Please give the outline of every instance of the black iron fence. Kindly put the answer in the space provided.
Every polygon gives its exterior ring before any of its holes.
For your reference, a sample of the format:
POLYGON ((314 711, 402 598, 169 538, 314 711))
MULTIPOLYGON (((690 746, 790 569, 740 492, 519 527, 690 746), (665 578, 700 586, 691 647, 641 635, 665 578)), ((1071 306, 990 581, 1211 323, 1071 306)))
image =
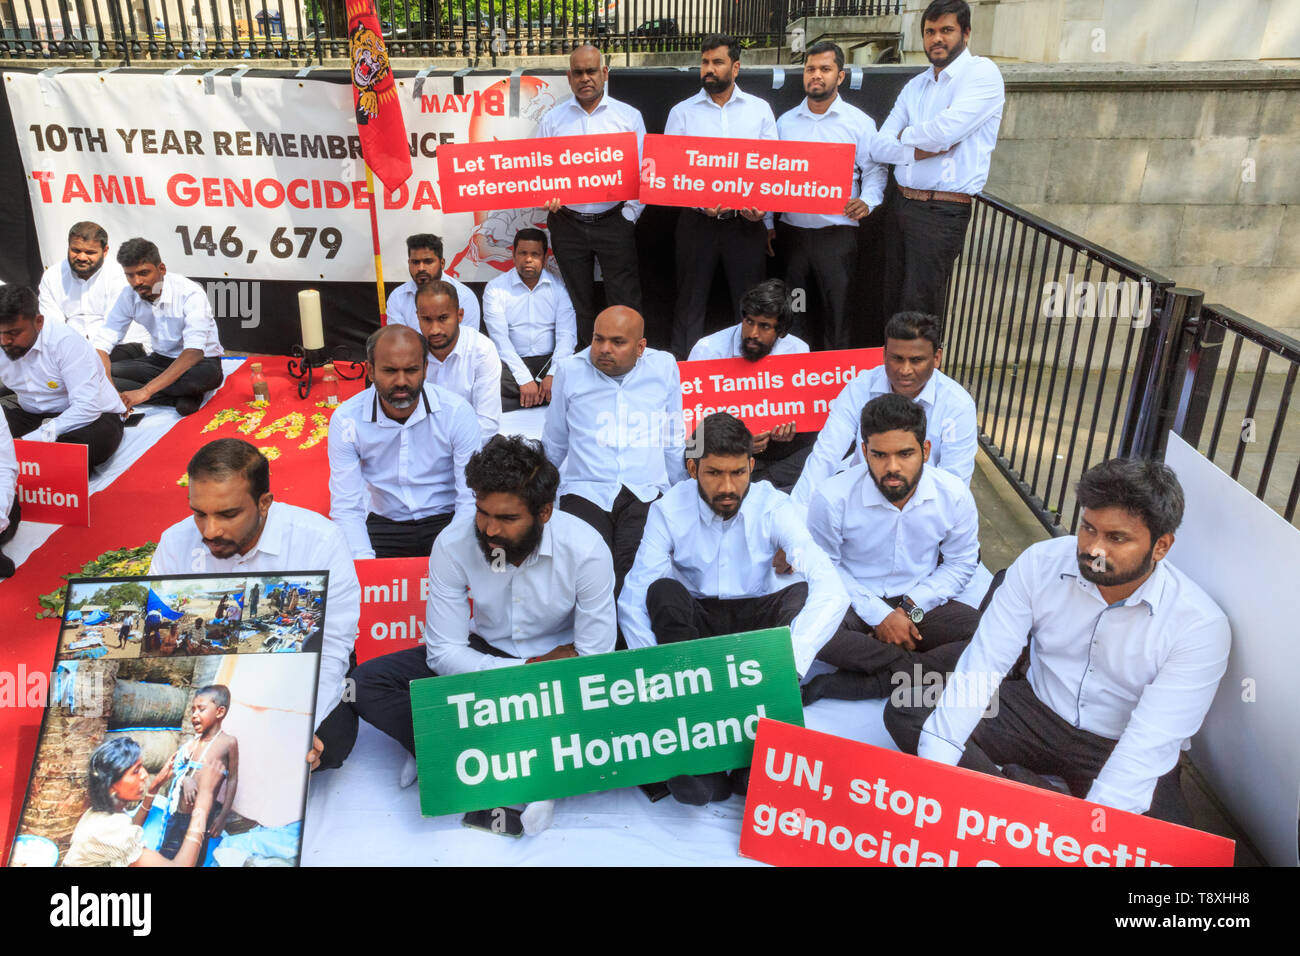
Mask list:
POLYGON ((976 402, 981 445, 1051 534, 1068 534, 1076 529, 1080 510, 1073 484, 1090 465, 1114 456, 1160 457, 1172 429, 1292 521, 1300 494, 1300 424, 1286 417, 1300 361, 1300 343, 1219 306, 1202 308, 1200 292, 1175 287, 1171 280, 986 193, 976 199, 965 245, 948 289, 943 368, 970 391, 976 402))
POLYGON ((788 18, 792 20, 801 17, 885 16, 899 14, 902 10, 902 0, 788 0, 788 18))

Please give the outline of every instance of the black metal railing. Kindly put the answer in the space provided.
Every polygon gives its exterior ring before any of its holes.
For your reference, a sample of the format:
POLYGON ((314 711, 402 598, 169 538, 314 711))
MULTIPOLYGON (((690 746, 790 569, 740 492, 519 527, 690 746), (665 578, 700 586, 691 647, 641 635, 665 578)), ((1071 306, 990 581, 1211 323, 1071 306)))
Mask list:
POLYGON ((792 20, 802 17, 886 16, 900 14, 902 10, 902 0, 788 0, 787 20, 792 20))

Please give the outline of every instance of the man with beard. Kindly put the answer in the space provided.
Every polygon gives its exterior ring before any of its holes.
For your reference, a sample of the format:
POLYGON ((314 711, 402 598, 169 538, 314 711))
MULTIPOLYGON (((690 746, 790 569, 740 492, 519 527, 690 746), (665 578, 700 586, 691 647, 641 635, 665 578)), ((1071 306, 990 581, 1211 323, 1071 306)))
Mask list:
POLYGON ((888 705, 884 724, 902 750, 934 760, 1049 788, 1040 774, 1060 775, 1076 797, 1186 826, 1192 822, 1179 785, 1179 752, 1201 725, 1226 669, 1230 644, 1229 621, 1212 599, 1166 559, 1184 510, 1183 492, 1173 471, 1161 462, 1115 458, 1088 469, 1076 487, 1082 511, 1077 534, 1033 544, 1012 564, 935 707, 888 705), (1030 662, 1026 680, 1002 680, 1028 641, 1030 662))
POLYGON ((464 476, 465 465, 481 444, 481 433, 474 412, 462 398, 426 381, 427 350, 424 338, 404 325, 388 325, 373 333, 366 342, 367 373, 373 385, 344 402, 334 413, 329 424, 330 516, 343 532, 355 559, 427 556, 437 536, 450 524, 456 512, 473 506, 464 476))
MULTIPOLYGON (((706 313, 714 272, 721 259, 730 289, 733 317, 738 314, 740 297, 765 277, 767 256, 772 255, 773 215, 754 208, 738 210, 720 206, 680 210, 675 233, 677 294, 674 315, 672 350, 679 359, 686 357, 691 345, 704 334, 706 313)), ((663 131, 668 135, 777 140, 777 126, 768 102, 743 92, 735 82, 740 72, 740 48, 729 36, 717 34, 706 37, 702 45, 701 92, 673 106, 663 131)))
POLYGON ((387 316, 390 324, 401 324, 420 332, 416 300, 418 290, 432 281, 443 281, 454 287, 464 314, 461 325, 478 330, 481 322, 480 307, 477 298, 468 286, 444 272, 443 242, 440 236, 430 234, 417 234, 407 237, 409 279, 387 298, 387 316))
MULTIPOLYGON (((871 159, 870 142, 878 130, 870 117, 838 96, 838 88, 845 80, 843 51, 837 44, 824 40, 813 44, 806 52, 803 80, 806 97, 801 104, 778 118, 778 131, 782 140, 852 144, 855 148, 854 176, 850 198, 839 215, 782 213, 776 239, 787 252, 786 279, 791 288, 808 288, 814 278, 819 297, 823 348, 846 349, 851 345, 848 304, 851 281, 858 267, 858 223, 881 204, 888 175, 887 168, 871 159)), ((802 312, 795 323, 800 331, 805 331, 802 312)))
POLYGON ((483 444, 499 431, 502 408, 500 388, 501 362, 498 351, 488 337, 463 322, 464 313, 456 286, 442 280, 431 280, 417 291, 415 305, 421 333, 424 337, 430 353, 425 381, 443 388, 467 401, 477 415, 483 444))
MULTIPOLYGON (((808 512, 808 526, 814 540, 829 555, 853 601, 834 637, 821 650, 817 657, 840 670, 816 677, 802 689, 805 705, 825 696, 846 699, 876 699, 889 695, 892 675, 917 663, 928 664, 926 651, 969 640, 978 625, 979 611, 953 599, 965 589, 979 565, 978 512, 970 491, 961 480, 939 469, 924 467, 930 453, 924 409, 901 395, 887 394, 868 401, 860 416, 865 462, 831 478, 814 493, 808 512)), ((959 649, 944 656, 943 663, 955 662, 959 649)))
MULTIPOLYGON (((752 435, 741 420, 721 411, 703 418, 689 446, 687 466, 691 479, 676 485, 652 506, 636 559, 619 600, 619 622, 630 649, 789 625, 797 672, 804 675, 822 646, 831 638, 849 605, 849 598, 829 559, 808 533, 799 511, 786 495, 764 482, 750 482, 752 435), (772 559, 781 548, 805 580, 771 593, 772 559)), ((748 772, 740 771, 671 778, 666 785, 678 801, 698 805, 746 791, 748 772)))
POLYGON ((933 70, 923 71, 905 85, 879 132, 872 138, 871 153, 876 162, 893 164, 900 195, 891 203, 890 241, 886 243, 886 313, 915 310, 941 316, 953 261, 961 250, 971 213, 972 199, 986 185, 1005 100, 1003 80, 995 63, 966 49, 971 29, 970 8, 966 0, 934 0, 922 15, 923 44, 933 70))

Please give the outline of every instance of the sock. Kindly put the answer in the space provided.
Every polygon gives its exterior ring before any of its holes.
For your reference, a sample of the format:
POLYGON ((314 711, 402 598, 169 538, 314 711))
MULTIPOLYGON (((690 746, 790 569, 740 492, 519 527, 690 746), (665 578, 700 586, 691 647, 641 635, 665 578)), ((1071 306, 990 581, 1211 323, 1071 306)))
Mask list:
POLYGON ((552 825, 554 817, 555 800, 545 800, 532 802, 526 805, 521 815, 521 821, 523 825, 525 834, 532 836, 544 831, 552 825))
POLYGON ((417 764, 414 757, 408 755, 400 773, 399 784, 400 788, 408 788, 417 778, 417 764))

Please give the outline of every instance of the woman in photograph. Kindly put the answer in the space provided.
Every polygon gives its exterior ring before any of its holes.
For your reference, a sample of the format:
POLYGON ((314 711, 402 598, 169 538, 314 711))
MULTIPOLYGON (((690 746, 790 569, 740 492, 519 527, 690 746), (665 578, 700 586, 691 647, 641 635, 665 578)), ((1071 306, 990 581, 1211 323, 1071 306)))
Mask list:
POLYGON ((143 765, 140 745, 130 737, 114 739, 100 746, 92 753, 89 764, 88 798, 90 805, 78 822, 62 866, 163 866, 192 867, 198 864, 211 803, 212 788, 201 786, 181 848, 173 861, 144 846, 142 826, 158 790, 168 775, 159 775, 150 785, 148 772, 143 765), (134 814, 126 812, 134 806, 134 814))

